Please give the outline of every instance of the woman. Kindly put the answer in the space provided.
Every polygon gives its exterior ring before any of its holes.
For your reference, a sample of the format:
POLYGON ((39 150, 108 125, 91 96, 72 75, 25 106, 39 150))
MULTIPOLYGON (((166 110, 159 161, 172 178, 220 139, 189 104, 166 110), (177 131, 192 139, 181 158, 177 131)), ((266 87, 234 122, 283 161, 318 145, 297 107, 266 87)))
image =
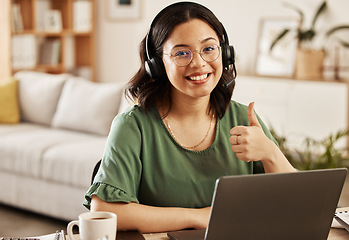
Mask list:
POLYGON ((108 139, 101 166, 86 196, 85 205, 93 211, 109 211, 118 214, 118 229, 136 229, 142 232, 156 232, 176 230, 188 228, 202 229, 207 227, 215 181, 219 176, 246 174, 295 171, 276 145, 270 133, 262 122, 254 113, 252 102, 248 107, 231 100, 232 93, 235 85, 234 52, 228 41, 222 25, 210 10, 196 3, 180 2, 171 5, 162 10, 155 18, 147 35, 143 40, 140 47, 141 67, 129 84, 128 92, 140 103, 114 119, 108 139))

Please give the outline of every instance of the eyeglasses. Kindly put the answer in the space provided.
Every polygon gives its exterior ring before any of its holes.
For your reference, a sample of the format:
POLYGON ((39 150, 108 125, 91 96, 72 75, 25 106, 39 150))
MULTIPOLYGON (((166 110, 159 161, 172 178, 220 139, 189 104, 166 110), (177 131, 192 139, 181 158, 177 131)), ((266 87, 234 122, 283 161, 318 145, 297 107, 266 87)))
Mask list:
POLYGON ((163 54, 165 55, 169 55, 177 66, 186 66, 190 64, 193 58, 193 54, 194 52, 198 52, 203 60, 207 62, 212 62, 216 60, 219 57, 220 53, 220 48, 222 47, 215 45, 209 45, 204 47, 199 51, 198 50, 192 51, 191 50, 186 48, 176 49, 172 52, 170 54, 164 53, 163 54))

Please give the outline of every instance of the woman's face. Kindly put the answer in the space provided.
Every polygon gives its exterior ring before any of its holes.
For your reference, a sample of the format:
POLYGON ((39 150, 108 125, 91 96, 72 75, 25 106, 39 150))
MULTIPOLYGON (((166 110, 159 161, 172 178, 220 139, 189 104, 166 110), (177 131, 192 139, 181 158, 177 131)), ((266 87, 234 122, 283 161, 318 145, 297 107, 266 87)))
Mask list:
POLYGON ((208 55, 213 46, 220 46, 219 38, 214 30, 204 21, 198 19, 194 19, 176 26, 171 34, 163 46, 163 60, 167 75, 172 85, 172 93, 193 98, 205 97, 209 96, 219 81, 223 71, 221 49, 218 48, 219 54, 217 59, 211 62, 206 62, 200 55, 199 51, 205 51, 208 55), (192 60, 187 66, 179 66, 173 61, 176 56, 186 55, 188 48, 192 53, 192 60))

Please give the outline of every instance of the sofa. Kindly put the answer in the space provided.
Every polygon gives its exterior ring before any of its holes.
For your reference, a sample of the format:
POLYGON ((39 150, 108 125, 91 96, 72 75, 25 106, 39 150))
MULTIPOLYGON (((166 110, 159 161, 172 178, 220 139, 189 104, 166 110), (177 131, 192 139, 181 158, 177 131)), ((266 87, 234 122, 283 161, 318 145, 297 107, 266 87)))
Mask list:
POLYGON ((84 195, 90 185, 92 173, 96 163, 101 159, 111 123, 114 117, 130 105, 123 93, 125 83, 96 83, 68 74, 52 74, 28 71, 16 72, 13 79, 0 85, 0 203, 60 219, 69 221, 76 218, 80 213, 88 211, 83 206, 84 195))

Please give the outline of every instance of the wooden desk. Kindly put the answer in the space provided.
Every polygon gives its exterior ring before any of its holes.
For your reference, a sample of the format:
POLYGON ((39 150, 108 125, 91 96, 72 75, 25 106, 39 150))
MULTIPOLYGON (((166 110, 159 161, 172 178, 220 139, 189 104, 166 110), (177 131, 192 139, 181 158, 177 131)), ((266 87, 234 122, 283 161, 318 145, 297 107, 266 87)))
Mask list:
MULTIPOLYGON (((328 238, 327 240, 349 240, 349 232, 344 229, 332 228, 331 227, 328 238)), ((143 234, 144 238, 147 240, 170 240, 167 236, 167 234, 165 233, 156 233, 152 234, 143 234)), ((348 210, 346 211, 349 211, 349 207, 346 207, 342 208, 337 208, 336 212, 348 210)))
POLYGON ((339 229, 331 228, 328 238, 328 240, 347 240, 347 239, 349 240, 349 232, 344 229, 339 229))
MULTIPOLYGON (((339 229, 331 228, 329 235, 328 240, 349 240, 349 232, 348 232, 344 229, 339 229)), ((167 234, 165 233, 156 233, 152 234, 145 234, 143 235, 146 240, 170 240, 167 236, 167 234)))
MULTIPOLYGON (((349 240, 349 232, 348 232, 344 229, 339 229, 331 228, 329 235, 328 240, 349 240)), ((150 234, 143 234, 143 237, 147 240, 171 240, 167 237, 167 233, 152 233, 150 234)), ((73 240, 80 240, 79 235, 77 234, 75 234, 73 240)), ((69 240, 69 238, 70 237, 66 236, 66 239, 69 240)))
POLYGON ((152 234, 143 234, 144 238, 147 240, 169 240, 169 238, 168 238, 166 233, 156 233, 152 234))
MULTIPOLYGON (((344 229, 332 228, 331 227, 328 238, 327 240, 349 240, 349 232, 344 229)), ((167 233, 152 233, 148 234, 143 234, 143 237, 147 240, 169 240, 171 239, 167 237, 167 233)), ((337 208, 337 212, 341 211, 345 211, 345 210, 349 211, 349 207, 346 207, 342 208, 337 208)), ((73 240, 79 240, 79 236, 80 235, 76 234, 73 240)), ((68 235, 66 239, 69 240, 69 239, 68 235)))

